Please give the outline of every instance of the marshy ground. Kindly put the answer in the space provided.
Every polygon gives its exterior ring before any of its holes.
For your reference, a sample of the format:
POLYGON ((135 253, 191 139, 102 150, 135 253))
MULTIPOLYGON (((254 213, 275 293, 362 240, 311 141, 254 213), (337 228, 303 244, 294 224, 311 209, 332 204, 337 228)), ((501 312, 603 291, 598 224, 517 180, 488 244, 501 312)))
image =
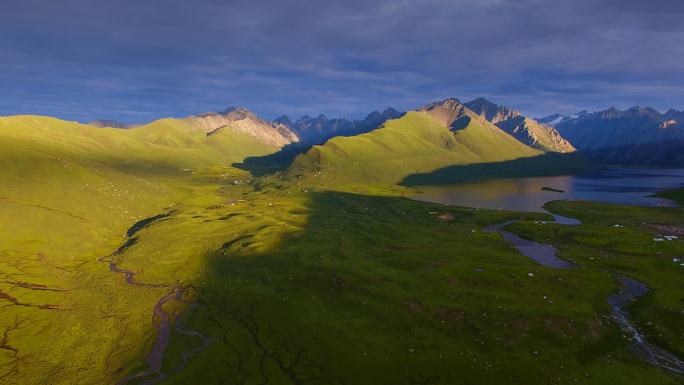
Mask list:
MULTIPOLYGON (((547 205, 550 212, 583 220, 582 226, 564 226, 539 222, 553 219, 549 215, 473 209, 418 202, 406 198, 413 190, 390 185, 340 186, 322 191, 311 178, 274 175, 256 179, 236 169, 212 168, 149 182, 167 189, 153 204, 140 204, 134 219, 94 220, 89 213, 65 215, 41 208, 18 206, 16 219, 22 222, 24 209, 71 219, 74 227, 60 227, 46 233, 62 239, 40 241, 33 236, 5 238, 1 290, 21 304, 2 299, 0 362, 0 380, 9 383, 111 383, 144 370, 158 334, 152 309, 169 289, 127 285, 122 274, 113 274, 99 259, 129 240, 128 246, 110 258, 121 269, 135 272, 136 283, 183 287, 182 301, 164 302, 167 314, 178 314, 185 330, 197 331, 212 341, 202 350, 203 338, 172 331, 160 371, 167 375, 184 363, 183 354, 195 350, 184 369, 158 383, 287 384, 488 384, 493 383, 530 384, 571 383, 677 384, 682 377, 640 360, 628 350, 630 340, 611 319, 606 297, 619 291, 622 283, 610 274, 594 269, 556 269, 539 265, 510 246, 500 235, 483 233, 485 226, 524 219, 505 228, 520 237, 556 246, 560 258, 579 266, 604 268, 647 284, 653 290, 628 307, 636 324, 653 343, 679 357, 684 358, 683 267, 672 260, 684 254, 684 242, 653 242, 663 226, 682 226, 682 208, 637 208, 585 202, 558 202, 547 205), (126 230, 137 222, 162 214, 153 221, 143 222, 126 238, 126 230), (89 252, 77 254, 78 246, 89 252), (438 219, 448 213, 450 221, 438 219), (65 250, 50 249, 61 244, 65 250)), ((146 383, 160 376, 154 374, 127 383, 146 383)))

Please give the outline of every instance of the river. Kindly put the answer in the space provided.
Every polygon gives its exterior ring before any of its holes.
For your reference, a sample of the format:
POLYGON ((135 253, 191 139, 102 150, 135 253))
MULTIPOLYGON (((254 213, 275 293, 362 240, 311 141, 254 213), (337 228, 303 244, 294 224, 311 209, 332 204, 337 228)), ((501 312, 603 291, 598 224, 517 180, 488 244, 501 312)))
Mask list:
MULTIPOLYGON (((562 199, 582 199, 617 204, 670 207, 677 207, 676 203, 668 200, 647 197, 660 191, 684 186, 684 169, 609 168, 583 175, 535 178, 500 179, 448 185, 417 187, 424 193, 413 199, 424 201, 472 207, 517 211, 544 212, 543 205, 550 201, 562 199), (564 192, 546 191, 542 187, 548 187, 564 192)), ((628 349, 639 358, 657 367, 684 374, 684 362, 664 349, 649 343, 640 329, 633 324, 630 313, 625 309, 630 303, 650 291, 645 284, 610 271, 599 269, 615 276, 621 283, 620 293, 609 295, 606 299, 612 310, 611 318, 632 341, 628 349)), ((554 268, 583 268, 557 258, 558 250, 551 245, 526 240, 502 229, 516 220, 485 228, 484 232, 501 234, 506 241, 514 245, 521 254, 543 265, 554 268)), ((581 221, 552 214, 559 225, 580 225, 581 221)))

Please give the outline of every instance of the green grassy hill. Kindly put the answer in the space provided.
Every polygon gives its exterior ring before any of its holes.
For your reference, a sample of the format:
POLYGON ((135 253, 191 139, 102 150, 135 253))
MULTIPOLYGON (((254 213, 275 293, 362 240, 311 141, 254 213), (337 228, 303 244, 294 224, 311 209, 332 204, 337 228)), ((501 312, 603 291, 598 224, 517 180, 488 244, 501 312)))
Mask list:
POLYGON ((134 358, 144 356, 153 342, 156 330, 150 321, 150 309, 166 289, 153 289, 126 285, 120 275, 110 273, 106 264, 96 261, 121 246, 128 227, 146 218, 179 207, 177 203, 205 206, 220 203, 220 198, 208 193, 209 186, 227 178, 248 179, 250 175, 228 166, 249 156, 264 156, 280 149, 226 126, 209 134, 193 126, 189 120, 164 119, 136 129, 125 130, 93 127, 46 117, 17 116, 0 119, 0 299, 0 382, 36 384, 113 383, 119 370, 128 371, 141 363, 134 358), (184 170, 205 170, 193 173, 184 170))
POLYGON ((578 170, 590 168, 594 165, 578 154, 547 153, 527 146, 483 119, 468 118, 467 126, 459 129, 449 128, 435 118, 419 112, 409 112, 402 118, 386 122, 383 127, 363 135, 333 138, 321 146, 315 146, 295 161, 291 171, 300 175, 320 168, 321 176, 327 184, 362 183, 399 183, 412 184, 452 182, 478 178, 571 173, 578 170))

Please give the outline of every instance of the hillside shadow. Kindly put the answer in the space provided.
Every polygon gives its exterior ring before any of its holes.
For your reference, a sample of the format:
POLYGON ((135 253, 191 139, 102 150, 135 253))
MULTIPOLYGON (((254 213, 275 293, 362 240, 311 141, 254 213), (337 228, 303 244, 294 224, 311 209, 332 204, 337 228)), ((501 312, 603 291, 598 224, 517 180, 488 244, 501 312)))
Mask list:
POLYGON ((472 118, 468 116, 465 116, 461 118, 454 121, 449 127, 450 131, 455 132, 462 130, 469 126, 472 120, 472 118))
MULTIPOLYGON (((478 213, 481 217, 466 208, 447 208, 454 220, 442 222, 428 212, 445 209, 443 205, 420 202, 398 197, 379 197, 337 192, 310 193, 294 207, 280 201, 264 210, 264 215, 250 215, 249 227, 235 234, 228 232, 220 247, 206 254, 206 270, 201 279, 203 293, 199 309, 189 317, 186 324, 190 328, 202 326, 216 336, 215 342, 195 360, 203 360, 203 369, 198 364, 178 373, 175 378, 180 383, 207 383, 210 375, 230 383, 246 383, 256 379, 281 376, 296 384, 319 383, 333 384, 358 383, 367 377, 388 379, 377 383, 404 384, 398 370, 403 353, 387 347, 380 354, 391 358, 356 374, 349 374, 349 369, 363 364, 364 355, 348 354, 347 347, 372 342, 382 346, 415 345, 425 341, 424 329, 430 330, 431 346, 448 338, 448 332, 440 328, 441 322, 460 319, 462 310, 453 308, 428 309, 415 297, 432 296, 447 297, 454 287, 436 274, 439 267, 455 263, 448 255, 456 246, 460 252, 470 250, 474 256, 479 241, 454 243, 454 231, 464 232, 465 222, 482 226, 520 218, 520 213, 478 213), (385 332, 369 335, 368 331, 381 324, 385 332), (257 371, 245 373, 242 367, 256 367, 257 371), (261 362, 272 362, 272 368, 261 368, 261 362), (283 223, 296 230, 280 230, 283 223), (221 365, 212 357, 222 357, 221 365), (436 275, 425 278, 428 271, 436 275)), ((456 325, 462 340, 474 341, 480 334, 465 324, 456 325)), ((435 374, 435 369, 412 365, 413 375, 423 380, 435 374)), ((235 216, 225 224, 226 229, 247 224, 246 220, 235 216)), ((455 348, 448 344, 439 347, 447 354, 455 354, 455 348)), ((460 264, 474 270, 469 261, 461 260, 460 264)), ((483 262, 478 250, 478 264, 483 262)), ((450 375, 457 376, 455 368, 450 375)))
POLYGON ((233 163, 231 166, 249 172, 256 177, 263 176, 287 169, 294 159, 299 155, 307 152, 313 146, 298 142, 288 144, 275 153, 264 156, 245 158, 242 163, 233 163))
MULTIPOLYGON (((437 375, 446 377, 445 383, 457 383, 464 378, 464 369, 454 359, 448 362, 453 368, 424 366, 404 359, 408 346, 428 345, 432 351, 445 357, 456 357, 460 351, 480 347, 483 334, 493 336, 499 326, 484 324, 473 327, 470 314, 483 314, 482 302, 492 301, 518 287, 510 279, 526 258, 506 246, 502 239, 471 235, 473 229, 524 217, 542 219, 543 215, 483 210, 476 212, 466 208, 419 202, 397 197, 383 197, 337 192, 309 193, 293 207, 280 200, 258 215, 250 208, 249 228, 237 233, 229 232, 207 252, 202 282, 200 305, 183 323, 213 337, 214 342, 173 378, 179 383, 207 383, 219 377, 224 383, 249 383, 266 378, 290 378, 292 383, 302 384, 313 383, 340 384, 367 383, 390 384, 433 383, 429 379, 437 375), (362 371, 353 370, 368 361, 368 356, 378 358, 362 371), (448 212, 453 219, 441 222, 436 214, 448 212), (415 381, 403 381, 407 364, 415 381), (376 350, 366 356, 359 348, 374 345, 376 350), (498 269, 494 276, 483 272, 498 269), (460 275, 450 279, 446 272, 460 275), (496 247, 483 248, 485 242, 496 247), (244 367, 256 368, 249 373, 244 367)), ((226 229, 246 223, 238 216, 226 222, 226 229)), ((528 323, 545 328, 543 319, 530 316, 528 323)), ((474 384, 478 374, 472 371, 465 380, 474 384)), ((517 351, 530 348, 527 340, 517 351)), ((530 367, 523 366, 516 376, 530 367)))
POLYGON ((571 153, 547 153, 533 157, 521 158, 500 162, 448 166, 429 173, 412 174, 404 178, 399 184, 405 186, 454 183, 470 180, 494 178, 506 178, 540 176, 546 176, 584 172, 594 170, 600 166, 586 158, 578 152, 571 153))

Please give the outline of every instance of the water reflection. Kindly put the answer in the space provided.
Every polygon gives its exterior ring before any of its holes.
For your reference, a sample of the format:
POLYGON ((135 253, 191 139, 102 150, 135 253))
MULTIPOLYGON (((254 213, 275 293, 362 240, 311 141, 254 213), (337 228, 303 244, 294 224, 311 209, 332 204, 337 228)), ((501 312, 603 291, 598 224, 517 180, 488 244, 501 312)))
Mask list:
POLYGON ((676 207, 676 203, 670 200, 646 197, 657 192, 684 186, 684 169, 638 168, 608 168, 586 174, 550 177, 541 177, 498 179, 447 185, 433 185, 416 187, 424 193, 412 199, 423 201, 471 207, 534 212, 546 212, 541 208, 546 202, 562 199, 571 200, 576 199, 628 205, 647 206, 676 207), (541 190, 542 186, 565 191, 563 193, 541 190))

